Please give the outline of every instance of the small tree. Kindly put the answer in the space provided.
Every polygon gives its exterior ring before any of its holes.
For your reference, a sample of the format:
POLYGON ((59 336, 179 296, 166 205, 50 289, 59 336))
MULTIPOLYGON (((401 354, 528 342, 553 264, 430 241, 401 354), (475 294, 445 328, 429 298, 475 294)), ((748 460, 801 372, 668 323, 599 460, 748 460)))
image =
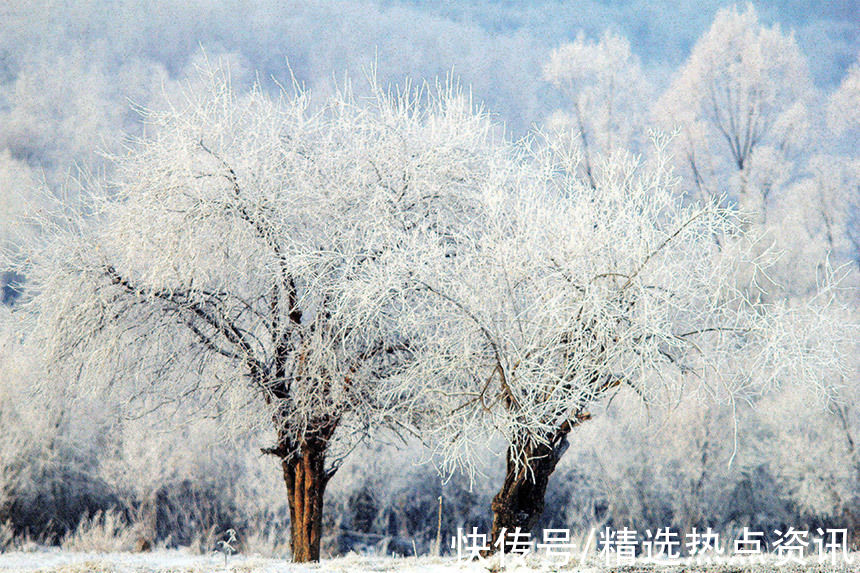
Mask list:
POLYGON ((737 285, 739 268, 755 271, 759 262, 747 256, 752 247, 736 214, 718 207, 715 200, 686 207, 676 193, 677 182, 667 167, 668 158, 660 141, 653 166, 644 166, 620 154, 601 164, 592 185, 577 176, 577 156, 555 141, 548 147, 534 146, 532 172, 518 171, 488 184, 482 197, 482 224, 467 230, 474 249, 453 257, 424 252, 417 280, 426 286, 426 304, 412 308, 436 329, 413 364, 412 377, 440 388, 449 409, 434 429, 439 450, 449 462, 468 462, 471 450, 485 443, 488 428, 502 436, 506 445, 506 477, 492 504, 494 540, 506 530, 531 530, 542 513, 548 480, 567 447, 569 433, 591 416, 589 406, 627 388, 650 404, 675 404, 698 377, 697 392, 730 400, 751 396, 765 385, 789 378, 823 390, 840 379, 840 346, 846 339, 834 321, 807 321, 798 329, 795 309, 752 305, 748 293, 755 285, 737 285))
POLYGON ((32 286, 33 333, 52 367, 65 375, 78 392, 110 390, 137 413, 194 397, 234 428, 258 421, 272 424, 277 442, 265 451, 281 459, 290 508, 293 560, 319 560, 324 490, 345 455, 374 428, 410 426, 419 416, 408 388, 395 384, 421 328, 395 319, 412 289, 395 278, 403 275, 389 251, 420 239, 444 243, 456 234, 452 227, 469 212, 459 197, 489 169, 492 125, 454 89, 392 95, 375 88, 369 105, 358 105, 347 92, 336 95, 314 110, 302 90, 272 98, 257 85, 249 94, 235 93, 225 72, 212 72, 206 90, 187 92, 185 101, 163 113, 147 113, 147 135, 116 160, 117 178, 106 190, 93 192, 88 217, 64 215, 43 222, 42 245, 31 249, 26 274, 32 286))

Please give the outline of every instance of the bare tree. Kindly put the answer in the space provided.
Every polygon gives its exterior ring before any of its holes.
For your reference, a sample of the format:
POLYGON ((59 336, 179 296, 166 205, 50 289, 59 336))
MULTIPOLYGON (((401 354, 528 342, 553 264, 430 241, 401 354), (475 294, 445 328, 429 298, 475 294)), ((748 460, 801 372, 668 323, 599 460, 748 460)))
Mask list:
POLYGON ((455 235, 452 226, 470 213, 459 197, 491 168, 493 127, 484 114, 474 112, 471 102, 452 87, 389 93, 374 87, 375 97, 362 106, 346 90, 314 109, 302 90, 270 97, 258 85, 245 95, 233 90, 226 72, 216 71, 166 112, 147 114, 147 135, 116 159, 117 179, 105 189, 92 191, 87 216, 63 214, 43 218, 42 245, 31 245, 26 273, 32 286, 33 333, 54 370, 64 374, 77 391, 110 392, 141 414, 196 397, 204 413, 216 412, 233 428, 252 422, 272 423, 277 442, 264 451, 280 458, 289 500, 294 561, 319 560, 324 490, 346 454, 375 428, 407 429, 421 417, 409 390, 399 383, 402 366, 410 361, 419 326, 396 319, 413 288, 400 279, 405 273, 393 267, 404 259, 388 256, 392 248, 408 248, 417 238, 443 243, 455 235))
POLYGON ((581 148, 582 161, 580 166, 584 176, 594 186, 594 173, 601 155, 609 155, 615 152, 634 151, 637 146, 645 143, 645 126, 648 102, 653 90, 626 38, 606 32, 597 43, 588 42, 582 34, 573 42, 563 45, 552 51, 549 61, 544 65, 544 79, 553 84, 563 95, 563 106, 550 117, 550 125, 556 130, 573 132, 581 148))
MULTIPOLYGON (((860 114, 857 110, 860 105, 860 55, 851 67, 838 88, 830 96, 827 108, 827 121, 831 139, 835 141, 838 150, 840 142, 845 150, 843 163, 853 168, 855 175, 858 173, 858 167, 856 142, 860 131, 860 114)), ((846 184, 840 189, 834 189, 839 195, 851 198, 846 210, 848 219, 847 236, 852 248, 851 256, 860 270, 860 203, 858 189, 858 177, 846 184)), ((838 217, 838 213, 834 212, 829 215, 831 219, 838 217)), ((830 233, 832 224, 828 222, 828 232, 830 233)), ((829 241, 834 234, 828 234, 829 241)), ((819 171, 816 175, 822 175, 819 171)))
POLYGON ((600 165, 592 185, 577 175, 578 156, 554 139, 548 146, 532 145, 529 173, 515 172, 488 183, 482 198, 483 223, 472 228, 468 242, 476 247, 453 258, 434 253, 417 254, 424 263, 416 279, 426 286, 426 304, 412 306, 408 320, 435 325, 412 368, 412 378, 436 387, 448 410, 431 432, 433 445, 449 464, 468 463, 473 449, 485 446, 488 431, 500 435, 506 445, 506 477, 493 502, 493 539, 516 528, 530 531, 542 513, 547 484, 576 427, 591 417, 590 406, 626 389, 649 403, 676 403, 688 388, 729 401, 752 395, 788 377, 827 394, 830 383, 837 384, 846 335, 834 321, 798 321, 799 315, 816 317, 815 306, 799 309, 753 305, 747 293, 755 285, 739 284, 737 277, 745 273, 753 281, 760 263, 738 217, 713 201, 685 206, 676 191, 677 181, 668 168, 664 141, 659 141, 652 166, 618 154, 600 165))
MULTIPOLYGON (((860 53, 858 57, 848 71, 837 89, 830 95, 827 107, 827 123, 832 133, 837 137, 846 135, 850 138, 853 133, 855 138, 860 125, 860 115, 857 110, 860 105, 860 53)), ((856 143, 856 139, 852 140, 856 143)))
POLYGON ((808 105, 813 90, 805 59, 792 35, 785 34, 777 27, 767 28, 760 24, 754 8, 750 4, 743 13, 733 7, 719 10, 711 27, 695 45, 689 58, 656 106, 656 115, 669 130, 680 126, 679 155, 692 183, 703 196, 719 197, 725 194, 763 217, 770 194, 791 170, 790 155, 809 135, 808 105))

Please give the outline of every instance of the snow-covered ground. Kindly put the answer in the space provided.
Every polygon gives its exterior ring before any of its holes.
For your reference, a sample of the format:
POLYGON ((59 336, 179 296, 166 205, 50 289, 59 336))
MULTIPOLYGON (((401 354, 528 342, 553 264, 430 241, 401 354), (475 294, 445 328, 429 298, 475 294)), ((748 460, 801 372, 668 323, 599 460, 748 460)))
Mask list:
MULTIPOLYGON (((344 573, 401 571, 409 573, 485 573, 499 571, 498 560, 464 563, 459 563, 453 558, 400 558, 353 555, 332 559, 325 559, 317 564, 307 565, 293 564, 285 560, 250 556, 232 556, 226 561, 221 554, 197 555, 181 550, 160 551, 149 553, 82 553, 45 549, 43 550, 0 554, 0 571, 58 573, 205 573, 213 572, 258 573, 297 573, 301 572, 328 573, 344 573)), ((564 571, 576 573, 644 572, 667 573, 729 573, 780 572, 791 573, 803 571, 826 573, 855 573, 860 570, 860 554, 852 554, 850 563, 820 564, 813 558, 805 564, 780 564, 773 558, 764 558, 756 562, 737 560, 726 560, 718 564, 698 565, 679 562, 670 564, 643 563, 635 566, 608 566, 596 561, 586 563, 554 564, 546 560, 536 559, 527 563, 506 563, 503 570, 513 572, 537 572, 546 573, 564 571)))

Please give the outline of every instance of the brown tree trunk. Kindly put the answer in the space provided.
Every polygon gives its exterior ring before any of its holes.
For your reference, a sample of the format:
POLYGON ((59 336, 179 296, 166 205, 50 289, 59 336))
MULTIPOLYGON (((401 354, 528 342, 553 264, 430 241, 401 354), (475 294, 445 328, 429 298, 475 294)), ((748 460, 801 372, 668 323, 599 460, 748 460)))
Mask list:
POLYGON ((323 499, 325 489, 329 478, 325 468, 326 441, 318 438, 307 438, 301 445, 299 453, 283 459, 282 463, 290 510, 291 544, 293 562, 310 562, 319 560, 322 529, 323 499))
POLYGON ((545 495, 549 478, 568 445, 566 436, 569 430, 562 430, 550 444, 531 444, 517 448, 509 446, 507 454, 507 462, 505 479, 502 487, 492 500, 493 521, 491 536, 491 553, 499 550, 495 545, 504 527, 507 532, 514 532, 518 526, 524 532, 530 532, 542 515, 545 504, 545 495))

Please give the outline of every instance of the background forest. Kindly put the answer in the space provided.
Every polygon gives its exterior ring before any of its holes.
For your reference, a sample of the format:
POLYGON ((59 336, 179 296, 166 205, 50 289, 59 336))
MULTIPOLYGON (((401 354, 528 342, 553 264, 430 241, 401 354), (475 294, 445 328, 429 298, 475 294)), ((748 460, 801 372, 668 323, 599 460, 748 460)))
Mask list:
MULTIPOLYGON (((71 549, 128 550, 145 546, 189 546, 208 552, 233 528, 243 549, 279 555, 289 552, 289 507, 276 461, 259 450, 272 444, 272 433, 255 424, 239 425, 191 397, 134 417, 95 389, 86 393, 54 375, 18 320, 18 306, 28 295, 27 246, 44 232, 27 217, 60 202, 65 210, 81 210, 81 188, 116 176, 110 156, 121 153, 131 137, 147 135, 139 110, 163 110, 201 82, 199 69, 215 62, 228 68, 234 89, 247 92, 256 81, 272 93, 296 80, 320 103, 343 84, 344 73, 357 80, 372 72, 382 86, 454 76, 515 140, 533 131, 568 134, 578 149, 577 177, 593 186, 602 165, 625 150, 651 159, 653 132, 673 133, 667 147, 683 201, 714 201, 743 215, 773 263, 756 294, 761 300, 791 309, 808 303, 824 287, 840 322, 857 326, 860 278, 860 71, 857 5, 852 2, 770 2, 725 7, 723 2, 581 2, 261 2, 168 2, 64 3, 21 0, 0 7, 0 292, 0 550, 46 542, 71 549)), ((685 394, 670 408, 647 408, 633 392, 591 407, 590 418, 571 434, 569 448, 551 478, 541 527, 564 527, 586 533, 591 527, 712 527, 716 530, 859 527, 860 513, 860 385, 856 337, 845 352, 849 369, 825 397, 785 383, 764 392, 739 392, 731 400, 707 401, 685 394)), ((472 460, 474 471, 452 471, 416 440, 381 434, 351 453, 327 486, 322 546, 326 556, 364 548, 408 554, 432 551, 440 497, 443 541, 464 525, 490 530, 490 501, 504 475, 504 447, 492 448, 472 460)), ((367 82, 355 81, 356 98, 368 96, 367 82)))

